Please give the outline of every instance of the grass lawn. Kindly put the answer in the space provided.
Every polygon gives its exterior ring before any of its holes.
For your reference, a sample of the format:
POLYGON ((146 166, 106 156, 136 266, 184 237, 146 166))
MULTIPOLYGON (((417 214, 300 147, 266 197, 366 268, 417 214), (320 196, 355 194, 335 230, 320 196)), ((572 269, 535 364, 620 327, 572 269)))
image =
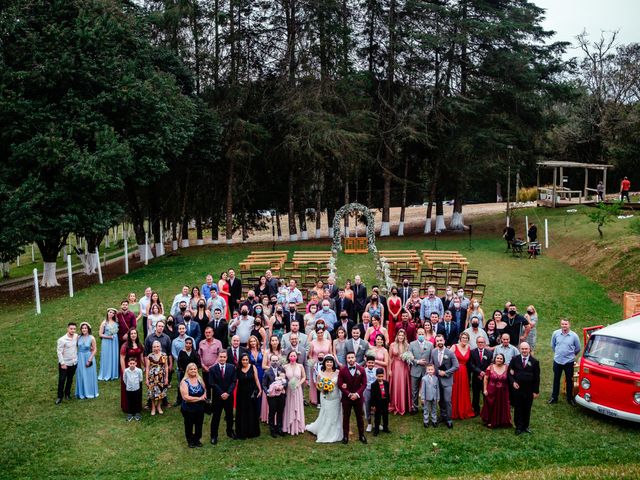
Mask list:
MULTIPOLYGON (((478 418, 456 423, 454 429, 423 429, 420 417, 390 418, 391 435, 369 436, 369 446, 353 441, 349 444, 315 445, 312 435, 271 439, 264 428, 260 439, 232 442, 223 437, 217 447, 188 450, 184 441, 182 418, 177 408, 171 408, 162 418, 144 415, 141 423, 126 423, 119 407, 119 384, 100 382, 100 397, 95 400, 65 402, 60 406, 54 406, 57 377, 55 340, 64 333, 67 321, 90 321, 96 333, 107 306, 115 306, 132 290, 140 295, 148 284, 156 288, 166 306, 184 283, 203 283, 205 274, 236 266, 250 250, 259 250, 260 246, 209 247, 181 250, 179 255, 162 258, 117 280, 78 291, 73 299, 63 298, 44 303, 42 315, 35 317, 32 304, 2 309, 0 316, 0 397, 5 428, 0 440, 3 457, 2 478, 87 477, 149 478, 154 473, 162 478, 291 477, 447 477, 488 476, 513 478, 513 471, 525 471, 522 478, 640 478, 639 432, 637 426, 604 418, 564 404, 546 405, 552 377, 549 339, 561 316, 571 318, 575 330, 588 325, 614 322, 621 318, 621 307, 610 299, 604 288, 557 260, 544 255, 537 260, 515 259, 504 253, 503 241, 492 239, 474 239, 470 250, 468 239, 438 239, 438 248, 462 250, 480 273, 480 282, 488 284, 483 309, 488 313, 512 299, 523 310, 529 302, 537 306, 540 317, 537 355, 542 365, 542 394, 534 404, 532 419, 533 435, 515 436, 513 430, 488 431, 478 418)), ((338 263, 340 283, 360 272, 368 286, 375 281, 372 256, 340 256, 338 263)), ((379 248, 432 248, 433 241, 414 236, 399 240, 380 240, 379 248)), ((306 420, 316 419, 317 410, 308 408, 306 420)), ((204 440, 208 442, 209 417, 205 417, 204 440)), ((330 247, 326 247, 298 245, 301 249, 330 247)))

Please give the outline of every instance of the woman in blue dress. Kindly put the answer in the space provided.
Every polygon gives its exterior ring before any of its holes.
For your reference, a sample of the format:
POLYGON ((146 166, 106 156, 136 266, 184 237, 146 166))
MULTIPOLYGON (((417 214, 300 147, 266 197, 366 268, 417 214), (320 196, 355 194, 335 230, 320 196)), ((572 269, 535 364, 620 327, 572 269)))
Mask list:
MULTIPOLYGON (((263 352, 260 347, 260 343, 258 339, 255 335, 251 335, 248 341, 249 357, 250 363, 256 367, 260 384, 262 384, 263 372, 264 374, 263 365, 263 352)), ((257 412, 261 411, 262 396, 258 396, 256 399, 257 412)))
POLYGON ((91 334, 91 328, 90 324, 86 322, 82 322, 80 326, 80 335, 78 339, 78 361, 76 375, 76 397, 81 399, 98 397, 98 388, 96 368, 94 360, 97 349, 95 339, 91 334))
POLYGON ((101 341, 100 369, 98 376, 98 381, 119 380, 119 353, 118 330, 118 323, 116 319, 116 310, 112 308, 107 309, 107 317, 100 326, 99 334, 101 341))

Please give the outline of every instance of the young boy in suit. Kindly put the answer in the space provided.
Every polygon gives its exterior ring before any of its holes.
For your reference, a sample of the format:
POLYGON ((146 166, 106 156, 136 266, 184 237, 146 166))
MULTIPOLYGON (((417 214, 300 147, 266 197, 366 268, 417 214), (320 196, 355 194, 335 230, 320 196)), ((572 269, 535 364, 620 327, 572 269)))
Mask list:
POLYGON ((376 436, 379 434, 380 424, 382 419, 383 430, 382 431, 386 433, 391 433, 388 427, 389 395, 390 395, 389 384, 388 380, 384 380, 384 368, 377 368, 376 373, 376 381, 371 386, 371 406, 375 414, 374 431, 373 435, 376 436))
POLYGON ((433 427, 437 427, 437 406, 440 398, 439 391, 439 382, 438 378, 435 374, 435 366, 432 364, 428 364, 426 368, 426 374, 422 377, 421 388, 421 395, 423 402, 423 424, 426 429, 429 425, 429 419, 431 416, 431 423, 433 427))

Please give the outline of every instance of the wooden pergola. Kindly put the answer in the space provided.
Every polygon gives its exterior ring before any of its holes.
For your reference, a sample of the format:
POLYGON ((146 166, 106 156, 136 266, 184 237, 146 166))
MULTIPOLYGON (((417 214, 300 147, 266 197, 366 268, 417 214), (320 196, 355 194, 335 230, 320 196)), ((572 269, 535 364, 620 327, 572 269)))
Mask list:
POLYGON ((537 163, 538 171, 537 180, 538 198, 538 202, 553 208, 560 206, 575 205, 574 201, 574 195, 576 196, 578 204, 589 203, 587 199, 589 192, 597 192, 596 188, 589 188, 589 170, 598 170, 602 171, 602 179, 604 187, 604 193, 606 196, 606 188, 607 170, 614 167, 612 165, 587 163, 564 161, 540 161, 537 163), (564 168, 579 168, 584 169, 585 178, 583 190, 571 190, 563 186, 563 178, 564 168), (551 188, 540 186, 540 168, 553 169, 553 184, 551 188), (546 199, 550 196, 550 200, 546 199))

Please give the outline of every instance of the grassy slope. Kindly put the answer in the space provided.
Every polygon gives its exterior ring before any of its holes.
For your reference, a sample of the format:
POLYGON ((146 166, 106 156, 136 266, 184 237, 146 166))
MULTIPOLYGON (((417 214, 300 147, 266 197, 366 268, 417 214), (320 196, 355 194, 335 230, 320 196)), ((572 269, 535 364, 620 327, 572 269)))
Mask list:
MULTIPOLYGON (((637 452, 638 432, 633 426, 608 420, 562 403, 552 407, 543 402, 550 392, 550 350, 546 344, 561 315, 573 318, 575 327, 618 320, 622 309, 608 298, 605 289, 559 262, 545 256, 536 261, 514 259, 503 253, 503 243, 496 240, 474 240, 471 252, 466 240, 438 240, 438 247, 463 250, 488 287, 484 309, 489 311, 510 299, 522 306, 534 302, 541 315, 538 355, 543 367, 542 397, 534 405, 532 424, 535 434, 516 438, 511 430, 487 431, 478 419, 456 422, 454 430, 423 430, 419 417, 391 418, 392 435, 370 439, 370 445, 316 445, 311 435, 273 440, 266 435, 244 443, 224 440, 217 446, 194 450, 185 449, 180 413, 171 408, 164 417, 152 419, 146 414, 140 424, 126 424, 119 408, 119 385, 101 383, 99 400, 66 402, 58 408, 53 403, 56 388, 55 339, 63 333, 67 320, 90 321, 96 330, 105 308, 115 304, 130 291, 141 292, 146 285, 153 285, 167 304, 183 283, 201 282, 206 272, 217 272, 237 264, 248 251, 246 247, 191 249, 176 257, 162 259, 121 279, 78 292, 74 299, 59 299, 44 305, 42 315, 34 318, 31 305, 0 312, 0 402, 4 416, 4 433, 0 439, 4 466, 0 476, 7 478, 34 478, 47 472, 50 477, 93 476, 147 478, 150 471, 162 472, 164 478, 228 476, 247 477, 286 477, 317 476, 322 472, 341 479, 357 472, 363 476, 460 476, 530 470, 528 476, 581 477, 581 466, 595 466, 586 477, 639 477, 640 461, 637 452)), ((365 281, 371 282, 373 277, 368 256, 341 257, 338 266, 341 278, 350 278, 366 266, 365 281)), ((402 241, 379 241, 379 248, 432 248, 433 242, 409 237, 402 241)), ((307 408, 307 420, 315 418, 317 410, 307 408)), ((208 440, 209 422, 207 418, 204 440, 208 440)))

